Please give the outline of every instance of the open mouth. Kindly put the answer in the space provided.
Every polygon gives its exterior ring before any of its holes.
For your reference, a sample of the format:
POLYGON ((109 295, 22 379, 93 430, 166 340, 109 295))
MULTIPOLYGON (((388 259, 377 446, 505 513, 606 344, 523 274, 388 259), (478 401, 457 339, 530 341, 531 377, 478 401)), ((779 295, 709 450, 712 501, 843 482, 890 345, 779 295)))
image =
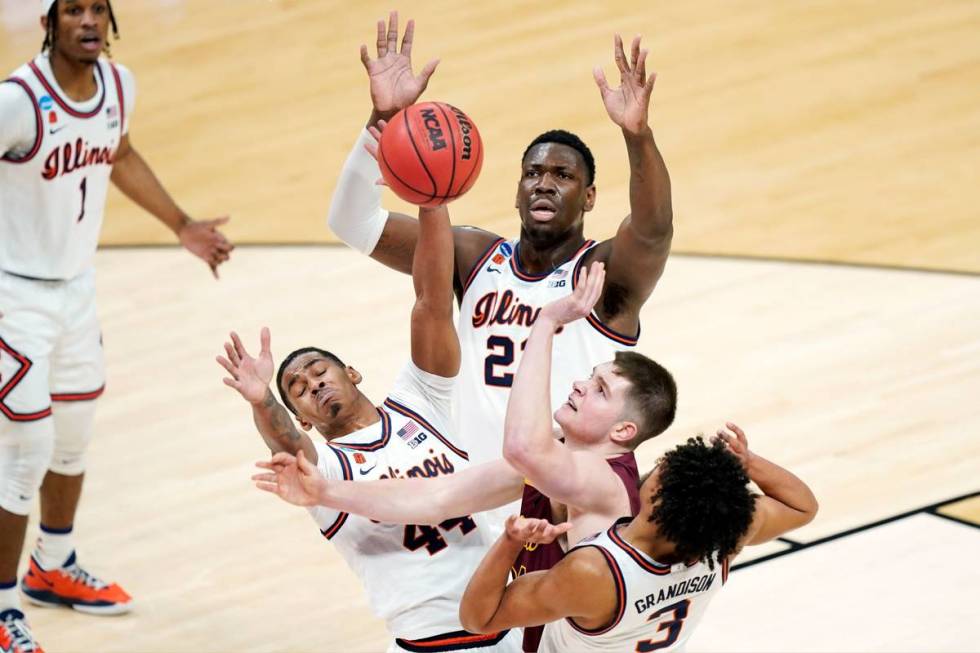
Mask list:
POLYGON ((101 37, 96 36, 85 36, 80 39, 81 46, 85 50, 91 52, 100 52, 103 46, 101 37))
POLYGON ((550 221, 557 213, 557 208, 551 201, 544 199, 539 199, 532 202, 529 208, 529 213, 535 220, 542 221, 550 221))

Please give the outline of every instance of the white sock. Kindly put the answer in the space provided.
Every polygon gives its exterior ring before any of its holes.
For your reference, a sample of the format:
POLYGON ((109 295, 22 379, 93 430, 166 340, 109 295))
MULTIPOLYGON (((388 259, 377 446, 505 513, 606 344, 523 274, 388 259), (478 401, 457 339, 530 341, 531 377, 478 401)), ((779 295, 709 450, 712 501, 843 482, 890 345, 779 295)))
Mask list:
POLYGON ((20 600, 16 580, 8 586, 6 585, 0 585, 0 612, 12 608, 20 610, 20 600))
POLYGON ((72 538, 72 528, 55 530, 49 529, 42 524, 41 531, 33 554, 42 568, 48 570, 59 568, 65 563, 74 550, 72 538))

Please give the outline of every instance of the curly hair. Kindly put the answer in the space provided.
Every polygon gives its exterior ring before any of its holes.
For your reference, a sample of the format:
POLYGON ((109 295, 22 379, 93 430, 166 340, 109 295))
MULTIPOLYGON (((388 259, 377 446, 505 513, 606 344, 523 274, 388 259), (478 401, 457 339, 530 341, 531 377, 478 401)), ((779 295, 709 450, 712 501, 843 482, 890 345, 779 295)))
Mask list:
POLYGON ((288 366, 294 359, 303 354, 313 352, 317 353, 341 367, 346 367, 345 363, 338 357, 331 352, 315 347, 305 347, 293 351, 283 359, 278 369, 276 377, 276 385, 282 402, 290 412, 297 415, 297 412, 289 400, 286 390, 283 388, 282 381, 285 371, 288 366))
POLYGON ((697 559, 706 562, 713 570, 715 555, 720 561, 736 553, 741 539, 749 529, 755 509, 755 495, 748 488, 749 478, 741 462, 728 450, 723 442, 715 440, 708 444, 700 435, 666 453, 659 466, 659 487, 653 498, 653 510, 648 520, 657 524, 659 532, 676 546, 676 553, 683 560, 697 559))
POLYGON ((573 148, 582 156, 587 168, 587 173, 586 184, 590 186, 594 183, 596 170, 594 158, 592 153, 586 144, 576 135, 565 130, 550 130, 539 135, 529 144, 522 155, 521 159, 522 163, 527 157, 528 152, 535 146, 542 143, 554 143, 564 145, 573 148))
MULTIPOLYGON (((47 26, 45 34, 45 38, 42 44, 42 52, 53 49, 58 33, 58 4, 57 0, 50 8, 47 15, 47 26)), ((110 1, 106 0, 106 4, 113 35, 116 40, 120 38, 116 19, 110 1)), ((107 56, 111 57, 111 48, 108 39, 104 45, 103 51, 107 56)))

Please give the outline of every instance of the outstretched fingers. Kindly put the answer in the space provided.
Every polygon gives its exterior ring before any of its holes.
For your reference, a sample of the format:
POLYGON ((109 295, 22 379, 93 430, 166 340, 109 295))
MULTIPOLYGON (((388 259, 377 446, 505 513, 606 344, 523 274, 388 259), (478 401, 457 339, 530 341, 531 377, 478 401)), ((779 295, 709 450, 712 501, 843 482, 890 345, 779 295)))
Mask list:
POLYGON ((388 47, 388 42, 385 33, 385 21, 382 19, 377 21, 377 26, 376 49, 378 58, 382 58, 387 55, 388 47))
POLYGON ((625 78, 629 71, 629 67, 624 50, 622 39, 617 33, 614 37, 614 58, 617 66, 621 74, 621 76, 625 78))
POLYGON ((414 35, 415 24, 413 19, 411 19, 407 22, 401 45, 401 54, 410 58, 414 35))
POLYGON ((398 11, 392 11, 389 16, 386 47, 388 52, 397 53, 398 39, 398 11))

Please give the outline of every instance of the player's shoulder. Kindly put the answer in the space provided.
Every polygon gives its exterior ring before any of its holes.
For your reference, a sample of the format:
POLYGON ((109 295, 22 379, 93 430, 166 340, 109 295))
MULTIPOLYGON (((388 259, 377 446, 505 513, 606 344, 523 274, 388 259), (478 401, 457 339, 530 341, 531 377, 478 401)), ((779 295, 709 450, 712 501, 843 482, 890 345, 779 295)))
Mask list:
POLYGON ((568 553, 556 567, 560 566, 564 571, 563 573, 581 583, 600 583, 609 579, 612 573, 612 567, 617 566, 610 552, 598 542, 588 542, 574 548, 568 553))

